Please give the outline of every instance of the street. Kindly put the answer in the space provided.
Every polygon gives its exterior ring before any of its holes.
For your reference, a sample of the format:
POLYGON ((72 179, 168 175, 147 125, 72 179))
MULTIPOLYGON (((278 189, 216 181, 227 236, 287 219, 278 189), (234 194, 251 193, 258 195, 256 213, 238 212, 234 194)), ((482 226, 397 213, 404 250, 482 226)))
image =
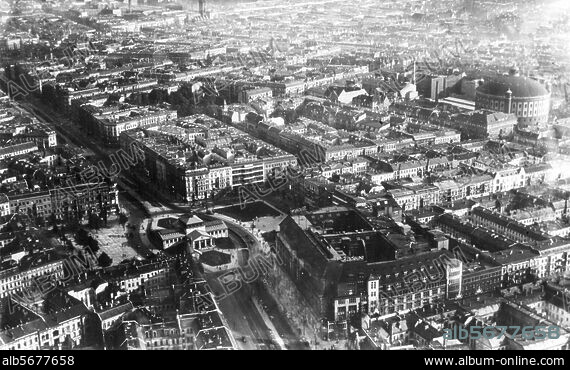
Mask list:
MULTIPOLYGON (((236 340, 242 349, 270 349, 271 338, 267 327, 252 301, 250 289, 245 283, 242 288, 226 296, 218 302, 221 310, 224 314, 233 333, 236 340), (244 337, 247 338, 245 342, 240 339, 244 337)), ((224 273, 218 273, 214 274, 209 274, 205 277, 216 296, 223 295, 224 289, 217 278, 224 273)))
POLYGON ((152 252, 146 244, 141 240, 141 233, 146 233, 146 230, 141 230, 141 225, 146 216, 145 212, 135 199, 130 196, 127 192, 121 192, 119 195, 119 199, 121 206, 127 210, 128 214, 128 220, 127 225, 130 225, 130 228, 126 228, 128 232, 132 232, 132 237, 127 239, 129 244, 141 257, 147 256, 152 252))
MULTIPOLYGON (((279 335, 285 342, 288 348, 295 349, 306 349, 289 325, 283 314, 277 310, 277 305, 266 291, 261 282, 256 282, 252 284, 243 284, 242 288, 220 300, 219 305, 229 324, 239 345, 243 349, 278 349, 271 332, 254 303, 252 299, 259 299, 272 323, 279 335), (245 337, 245 343, 240 339, 245 337)), ((68 119, 51 112, 41 111, 27 104, 23 106, 40 120, 52 124, 60 136, 64 138, 66 142, 75 144, 81 147, 85 146, 90 149, 105 163, 109 162, 109 152, 101 148, 101 145, 88 138, 84 137, 68 119), (63 126, 53 123, 57 121, 63 122, 63 126)), ((142 243, 140 225, 147 216, 139 202, 126 192, 121 192, 119 198, 121 206, 126 209, 129 217, 127 225, 132 225, 125 230, 132 233, 127 242, 143 259, 152 251, 142 243)), ((249 255, 258 249, 258 241, 250 231, 235 223, 226 221, 230 232, 230 238, 237 244, 242 244, 237 248, 245 248, 250 251, 249 255)), ((161 209, 167 208, 172 212, 183 212, 196 211, 190 206, 168 201, 160 194, 149 197, 145 194, 150 201, 156 203, 160 202, 161 209)), ((218 293, 224 291, 216 277, 223 273, 209 274, 205 277, 213 290, 218 293)), ((150 218, 166 211, 151 213, 150 218)), ((122 172, 120 176, 128 175, 122 172)))

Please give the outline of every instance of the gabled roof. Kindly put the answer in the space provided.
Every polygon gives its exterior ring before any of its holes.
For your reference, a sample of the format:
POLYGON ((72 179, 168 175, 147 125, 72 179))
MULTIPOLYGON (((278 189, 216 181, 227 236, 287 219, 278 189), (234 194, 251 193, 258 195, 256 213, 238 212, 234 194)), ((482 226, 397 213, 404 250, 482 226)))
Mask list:
POLYGON ((164 240, 168 240, 185 237, 183 236, 185 235, 175 230, 167 229, 160 229, 162 230, 157 230, 157 233, 160 239, 164 241, 164 240))
POLYGON ((203 223, 204 221, 195 215, 189 214, 185 214, 181 216, 180 215, 179 221, 183 224, 187 226, 190 226, 203 223))
POLYGON ((187 236, 193 241, 203 238, 211 239, 211 236, 208 234, 202 231, 198 230, 194 230, 187 236))
POLYGON ((133 304, 130 302, 128 302, 121 305, 109 308, 107 308, 99 312, 98 314, 101 320, 102 321, 121 315, 127 312, 128 312, 134 308, 133 304))
POLYGON ((211 220, 213 221, 209 221, 205 222, 205 225, 206 229, 216 229, 227 228, 227 226, 225 222, 221 220, 211 220))

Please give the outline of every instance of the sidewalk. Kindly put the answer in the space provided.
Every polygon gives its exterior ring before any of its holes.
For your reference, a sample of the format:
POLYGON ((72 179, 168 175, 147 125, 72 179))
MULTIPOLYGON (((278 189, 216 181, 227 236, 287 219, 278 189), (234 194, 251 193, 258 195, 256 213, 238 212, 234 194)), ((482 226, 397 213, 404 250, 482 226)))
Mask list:
POLYGON ((273 335, 271 336, 274 340, 279 346, 281 350, 286 350, 285 342, 283 340, 279 335, 277 330, 272 322, 270 318, 263 308, 259 303, 258 298, 254 296, 252 300, 255 306, 263 319, 265 324, 273 335))
POLYGON ((330 348, 331 344, 326 343, 324 348, 319 344, 321 343, 320 334, 317 338, 318 346, 315 345, 315 335, 320 331, 320 321, 315 315, 311 307, 303 296, 299 292, 297 287, 282 267, 275 263, 272 273, 267 275, 267 282, 265 285, 267 293, 271 295, 276 303, 278 309, 287 320, 292 329, 297 331, 296 335, 308 341, 311 349, 323 349, 330 348))
POLYGON ((150 250, 154 249, 153 245, 152 244, 148 238, 148 234, 151 230, 152 218, 147 218, 142 220, 139 230, 139 235, 142 243, 144 247, 148 248, 150 250))

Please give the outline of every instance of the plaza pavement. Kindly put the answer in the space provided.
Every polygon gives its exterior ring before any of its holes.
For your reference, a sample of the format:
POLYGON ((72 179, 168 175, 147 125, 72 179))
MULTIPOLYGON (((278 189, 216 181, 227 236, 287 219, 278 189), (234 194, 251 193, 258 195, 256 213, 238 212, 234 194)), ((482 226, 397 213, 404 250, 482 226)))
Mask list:
POLYGON ((123 228, 118 222, 109 220, 109 227, 90 231, 93 236, 99 243, 100 251, 96 254, 100 255, 105 251, 113 261, 112 264, 115 265, 126 259, 130 259, 138 256, 136 250, 131 247, 126 236, 127 228, 123 228))

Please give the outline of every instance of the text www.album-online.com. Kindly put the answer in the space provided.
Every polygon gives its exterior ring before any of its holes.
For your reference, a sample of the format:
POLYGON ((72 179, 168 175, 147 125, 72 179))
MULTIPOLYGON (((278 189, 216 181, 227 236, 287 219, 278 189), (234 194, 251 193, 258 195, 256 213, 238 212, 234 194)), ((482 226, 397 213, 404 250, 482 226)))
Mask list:
POLYGON ((564 358, 559 358, 555 357, 549 358, 546 357, 540 358, 517 356, 505 357, 499 358, 470 356, 468 355, 456 358, 452 357, 428 357, 424 358, 425 365, 446 366, 471 366, 475 365, 478 366, 482 365, 486 366, 503 365, 501 366, 507 365, 516 366, 520 365, 541 366, 564 366, 565 364, 564 358))

